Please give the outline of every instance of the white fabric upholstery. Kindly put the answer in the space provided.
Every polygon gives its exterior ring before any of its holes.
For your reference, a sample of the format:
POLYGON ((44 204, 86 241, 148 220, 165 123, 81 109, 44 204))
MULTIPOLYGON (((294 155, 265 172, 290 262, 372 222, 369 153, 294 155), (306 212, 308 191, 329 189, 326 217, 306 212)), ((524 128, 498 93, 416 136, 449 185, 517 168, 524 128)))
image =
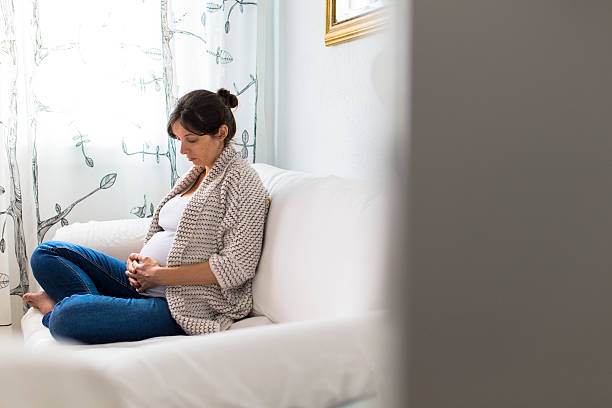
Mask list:
POLYGON ((319 177, 298 172, 284 170, 264 164, 254 165, 270 194, 272 201, 266 225, 263 250, 254 284, 254 313, 266 316, 274 322, 283 322, 345 316, 384 308, 385 275, 387 255, 387 197, 382 188, 377 188, 360 181, 349 180, 333 176, 319 177))

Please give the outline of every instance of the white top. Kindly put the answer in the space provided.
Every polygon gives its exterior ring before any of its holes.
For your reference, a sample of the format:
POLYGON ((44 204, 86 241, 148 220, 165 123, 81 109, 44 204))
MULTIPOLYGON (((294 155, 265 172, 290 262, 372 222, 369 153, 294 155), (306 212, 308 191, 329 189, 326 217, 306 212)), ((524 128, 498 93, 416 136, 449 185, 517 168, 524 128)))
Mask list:
MULTIPOLYGON (((159 225, 164 229, 155 233, 151 238, 143 247, 139 253, 144 257, 150 257, 156 261, 163 267, 167 266, 167 258, 175 237, 179 222, 191 196, 184 197, 180 195, 176 195, 165 204, 161 209, 159 215, 159 225)), ((156 286, 140 293, 143 295, 154 297, 165 297, 165 286, 156 286)))

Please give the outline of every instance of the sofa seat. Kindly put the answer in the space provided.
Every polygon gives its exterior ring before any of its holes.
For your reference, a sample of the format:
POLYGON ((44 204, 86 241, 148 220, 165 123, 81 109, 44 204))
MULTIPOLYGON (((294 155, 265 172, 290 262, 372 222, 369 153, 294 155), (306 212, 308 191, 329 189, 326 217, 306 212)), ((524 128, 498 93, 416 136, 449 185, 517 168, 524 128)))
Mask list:
MULTIPOLYGON (((388 359, 383 352, 390 349, 389 326, 379 313, 348 318, 261 325, 207 335, 162 337, 129 343, 113 343, 102 345, 74 345, 62 342, 47 343, 43 346, 34 344, 35 337, 31 337, 30 346, 22 350, 0 349, 0 381, 10 371, 9 382, 18 373, 24 373, 30 392, 46 394, 60 400, 55 406, 96 406, 87 399, 98 395, 100 387, 107 391, 103 401, 114 400, 113 404, 97 406, 115 406, 125 408, 168 406, 175 407, 340 407, 362 401, 369 407, 388 406, 380 400, 387 388, 388 359), (55 374, 43 377, 29 375, 47 367, 55 374), (79 385, 80 389, 65 393, 66 383, 79 385), (82 383, 83 376, 91 377, 92 382, 82 383)), ((26 392, 20 398, 22 406, 41 407, 50 405, 32 400, 26 392)))

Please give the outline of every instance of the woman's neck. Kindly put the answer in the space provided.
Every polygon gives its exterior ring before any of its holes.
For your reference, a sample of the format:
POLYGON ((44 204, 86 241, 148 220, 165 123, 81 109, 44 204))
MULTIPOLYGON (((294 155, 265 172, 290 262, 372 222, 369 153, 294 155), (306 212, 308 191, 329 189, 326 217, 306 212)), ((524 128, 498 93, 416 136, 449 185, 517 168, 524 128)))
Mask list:
POLYGON ((212 168, 216 162, 222 154, 224 149, 225 149, 225 145, 223 145, 214 158, 211 162, 206 164, 202 166, 205 170, 205 173, 208 174, 208 173, 212 168))

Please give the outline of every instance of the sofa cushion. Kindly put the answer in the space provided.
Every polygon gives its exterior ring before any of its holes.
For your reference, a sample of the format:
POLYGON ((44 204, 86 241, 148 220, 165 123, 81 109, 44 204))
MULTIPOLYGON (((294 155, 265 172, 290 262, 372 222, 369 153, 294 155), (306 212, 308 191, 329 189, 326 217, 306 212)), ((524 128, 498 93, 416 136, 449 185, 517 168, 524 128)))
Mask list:
POLYGON ((274 322, 282 322, 346 316, 384 308, 385 272, 387 266, 388 196, 382 187, 377 187, 363 181, 352 180, 331 176, 321 177, 293 171, 289 171, 263 164, 254 165, 271 196, 271 205, 266 225, 263 250, 253 286, 254 294, 254 314, 265 315, 274 322))
POLYGON ((84 223, 74 223, 58 229, 55 234, 53 240, 64 241, 81 245, 92 249, 101 251, 108 255, 121 260, 127 260, 127 256, 133 252, 138 252, 142 247, 144 239, 151 221, 151 218, 138 218, 136 219, 126 219, 107 221, 91 221, 84 223))

